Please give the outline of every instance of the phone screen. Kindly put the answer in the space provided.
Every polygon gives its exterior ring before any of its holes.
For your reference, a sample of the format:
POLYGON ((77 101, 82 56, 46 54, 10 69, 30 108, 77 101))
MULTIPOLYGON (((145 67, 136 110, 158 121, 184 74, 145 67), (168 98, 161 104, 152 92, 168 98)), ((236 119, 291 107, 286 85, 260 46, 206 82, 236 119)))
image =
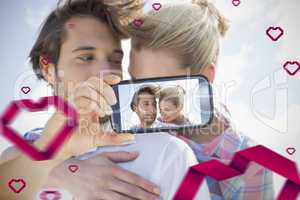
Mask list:
POLYGON ((162 131, 177 130, 185 128, 191 128, 204 126, 208 124, 212 117, 213 108, 211 87, 207 79, 202 76, 199 75, 195 76, 190 76, 164 77, 147 79, 143 79, 131 81, 123 81, 113 87, 116 94, 118 103, 112 107, 114 112, 112 119, 112 126, 116 132, 129 132, 138 133, 162 131))

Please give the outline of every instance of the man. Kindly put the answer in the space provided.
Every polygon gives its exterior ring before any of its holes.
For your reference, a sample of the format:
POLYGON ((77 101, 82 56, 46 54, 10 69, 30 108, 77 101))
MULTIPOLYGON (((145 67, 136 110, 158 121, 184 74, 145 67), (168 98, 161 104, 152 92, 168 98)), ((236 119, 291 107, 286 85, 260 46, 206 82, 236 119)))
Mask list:
MULTIPOLYGON (((98 146, 116 145, 133 139, 127 135, 106 134, 101 127, 99 119, 111 115, 111 107, 116 101, 111 85, 118 83, 119 79, 114 74, 120 74, 122 53, 117 35, 109 27, 109 17, 103 15, 104 6, 96 0, 69 1, 62 7, 58 8, 50 14, 42 28, 37 40, 30 54, 30 59, 34 70, 39 78, 46 80, 54 88, 54 94, 64 98, 75 107, 79 114, 79 127, 53 160, 42 162, 31 161, 23 155, 8 161, 0 166, 0 185, 2 189, 0 193, 1 199, 32 199, 42 185, 46 183, 50 187, 66 189, 74 196, 81 199, 103 199, 108 200, 131 199, 158 199, 160 190, 144 178, 148 178, 162 189, 161 196, 165 199, 171 199, 188 168, 197 162, 190 148, 183 142, 167 134, 160 133, 135 136, 135 143, 124 148, 119 147, 105 150, 113 151, 122 150, 121 152, 108 152, 101 148, 94 154, 97 156, 84 155, 79 158, 67 159, 71 156, 77 156, 98 146), (26 189, 19 194, 14 194, 9 191, 6 183, 13 177, 23 177, 27 183, 26 189), (68 172, 68 167, 71 163, 78 165, 80 170, 75 175, 68 172), (131 163, 125 164, 121 168, 114 163, 135 160, 131 163), (140 156, 135 152, 130 153, 123 150, 139 151, 140 156), (82 127, 84 121, 88 122, 86 127, 82 127), (21 165, 27 170, 19 170, 21 165)), ((36 147, 43 147, 61 126, 64 122, 64 117, 57 111, 49 120, 44 128, 40 139, 35 142, 36 147)))
POLYGON ((131 105, 130 105, 133 112, 135 112, 138 116, 141 124, 133 126, 131 129, 145 128, 149 128, 153 127, 154 124, 156 119, 157 113, 157 105, 156 100, 155 87, 151 86, 143 86, 136 91, 132 99, 131 105))

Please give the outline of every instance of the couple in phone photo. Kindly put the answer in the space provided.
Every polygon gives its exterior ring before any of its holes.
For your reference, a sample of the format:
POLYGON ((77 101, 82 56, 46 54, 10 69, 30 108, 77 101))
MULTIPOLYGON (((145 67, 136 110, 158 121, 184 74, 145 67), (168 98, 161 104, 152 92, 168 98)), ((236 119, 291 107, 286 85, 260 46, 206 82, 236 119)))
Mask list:
POLYGON ((136 113, 140 121, 139 124, 132 126, 131 130, 151 128, 168 127, 175 127, 179 125, 191 125, 191 123, 188 119, 183 112, 185 92, 184 88, 178 85, 171 85, 162 87, 151 85, 144 85, 137 90, 134 94, 130 106, 132 111, 136 113), (157 117, 157 100, 158 101, 159 115, 161 116, 157 117))

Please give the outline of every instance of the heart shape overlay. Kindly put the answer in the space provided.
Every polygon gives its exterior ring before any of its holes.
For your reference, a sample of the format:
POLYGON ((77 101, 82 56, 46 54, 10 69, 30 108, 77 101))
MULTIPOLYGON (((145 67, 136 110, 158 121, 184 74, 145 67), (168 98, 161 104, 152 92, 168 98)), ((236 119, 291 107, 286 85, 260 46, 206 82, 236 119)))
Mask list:
POLYGON ((77 165, 69 165, 69 167, 68 167, 71 172, 74 173, 79 169, 79 166, 77 165))
POLYGON ((48 160, 52 158, 58 151, 66 141, 71 135, 73 131, 78 125, 78 119, 77 115, 76 110, 72 107, 64 100, 57 96, 51 96, 49 97, 43 97, 37 102, 33 102, 32 100, 26 99, 13 101, 6 109, 0 118, 0 132, 7 140, 11 142, 24 153, 33 159, 38 161, 43 160, 48 160), (30 112, 35 112, 44 110, 51 105, 55 107, 57 110, 62 112, 67 118, 66 122, 49 143, 44 151, 41 151, 34 146, 28 142, 19 134, 14 129, 9 126, 20 112, 20 109, 24 109, 30 112))
POLYGON ((24 94, 28 94, 31 90, 31 88, 27 86, 25 86, 21 88, 21 90, 24 94))
POLYGON ((298 195, 300 192, 300 179, 299 174, 296 163, 284 157, 261 145, 259 145, 235 153, 235 154, 229 165, 226 165, 221 162, 217 160, 212 160, 190 167, 185 177, 178 188, 173 200, 192 200, 195 196, 205 177, 208 176, 218 181, 222 181, 228 179, 239 176, 245 173, 251 161, 256 163, 286 178, 287 179, 277 199, 278 200, 296 200, 298 195))
POLYGON ((239 6, 241 2, 239 1, 241 0, 232 0, 232 4, 235 6, 239 6))
POLYGON ((9 188, 15 193, 20 193, 26 186, 26 182, 22 179, 11 179, 8 184, 9 188))
POLYGON ((152 8, 156 11, 160 10, 162 6, 161 3, 153 3, 152 6, 152 8))
POLYGON ((289 155, 293 155, 296 151, 296 149, 292 147, 290 147, 286 149, 286 151, 289 155))
POLYGON ((39 198, 40 196, 40 200, 60 200, 61 198, 61 193, 57 191, 52 191, 48 190, 50 191, 43 191, 41 194, 40 192, 39 198))
POLYGON ((133 22, 133 23, 136 28, 140 28, 143 24, 144 23, 143 20, 139 19, 135 19, 133 22))
POLYGON ((284 65, 283 67, 287 72, 289 75, 293 76, 297 74, 297 73, 300 69, 300 63, 296 61, 287 61, 284 65))
POLYGON ((266 33, 272 41, 276 41, 280 39, 284 34, 284 30, 280 27, 269 27, 266 31, 266 33))

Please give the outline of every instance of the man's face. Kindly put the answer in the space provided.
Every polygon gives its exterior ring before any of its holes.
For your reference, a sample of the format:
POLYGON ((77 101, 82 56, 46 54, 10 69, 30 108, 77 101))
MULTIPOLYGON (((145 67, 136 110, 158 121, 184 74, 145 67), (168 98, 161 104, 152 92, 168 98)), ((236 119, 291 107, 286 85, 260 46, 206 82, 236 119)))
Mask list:
POLYGON ((112 73, 121 76, 121 62, 123 57, 123 53, 121 49, 120 41, 115 38, 108 26, 93 17, 72 17, 65 25, 66 33, 66 38, 61 47, 58 65, 57 64, 59 80, 56 84, 58 87, 58 95, 63 96, 69 96, 71 91, 89 78, 93 76, 103 77, 103 75, 112 73))
POLYGON ((134 111, 136 112, 140 119, 142 125, 143 124, 152 125, 156 118, 157 112, 156 100, 154 95, 147 93, 140 93, 138 97, 138 104, 135 106, 134 111))

